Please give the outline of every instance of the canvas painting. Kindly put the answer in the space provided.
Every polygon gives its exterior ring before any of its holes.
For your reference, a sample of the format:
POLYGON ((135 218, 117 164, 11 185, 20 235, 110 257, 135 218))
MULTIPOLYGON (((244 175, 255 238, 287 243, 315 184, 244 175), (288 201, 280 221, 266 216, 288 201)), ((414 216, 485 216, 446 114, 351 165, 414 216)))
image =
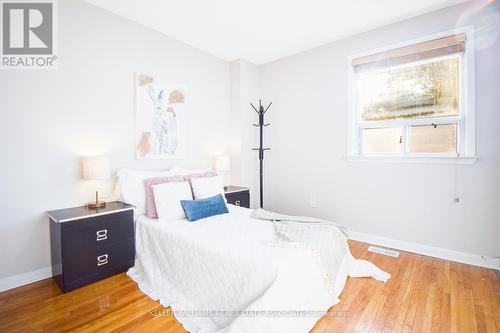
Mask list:
POLYGON ((162 80, 156 77, 142 73, 136 73, 135 78, 135 103, 136 125, 135 141, 136 145, 136 157, 139 159, 168 159, 183 158, 185 155, 186 144, 185 140, 186 112, 186 87, 181 84, 162 80))

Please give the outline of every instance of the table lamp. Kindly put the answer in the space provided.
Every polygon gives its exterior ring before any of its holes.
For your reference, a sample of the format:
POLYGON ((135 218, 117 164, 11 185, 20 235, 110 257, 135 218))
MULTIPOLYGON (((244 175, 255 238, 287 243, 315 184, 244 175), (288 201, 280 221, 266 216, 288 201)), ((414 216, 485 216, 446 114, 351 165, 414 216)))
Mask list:
MULTIPOLYGON (((82 158, 82 178, 85 180, 99 181, 100 180, 106 180, 110 178, 110 173, 109 160, 107 156, 97 156, 93 157, 86 157, 82 158)), ((90 209, 104 208, 107 204, 103 201, 99 201, 99 194, 96 189, 95 198, 95 202, 91 202, 86 205, 90 209)))

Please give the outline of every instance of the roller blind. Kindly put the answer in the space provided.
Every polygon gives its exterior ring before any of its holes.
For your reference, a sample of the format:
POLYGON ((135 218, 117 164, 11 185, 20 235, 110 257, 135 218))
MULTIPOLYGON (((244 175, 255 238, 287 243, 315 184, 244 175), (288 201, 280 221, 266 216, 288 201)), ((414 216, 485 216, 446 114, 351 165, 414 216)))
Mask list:
POLYGON ((378 53, 353 59, 352 64, 355 72, 370 70, 399 65, 407 63, 448 55, 465 52, 465 34, 457 34, 433 40, 415 44, 378 53))

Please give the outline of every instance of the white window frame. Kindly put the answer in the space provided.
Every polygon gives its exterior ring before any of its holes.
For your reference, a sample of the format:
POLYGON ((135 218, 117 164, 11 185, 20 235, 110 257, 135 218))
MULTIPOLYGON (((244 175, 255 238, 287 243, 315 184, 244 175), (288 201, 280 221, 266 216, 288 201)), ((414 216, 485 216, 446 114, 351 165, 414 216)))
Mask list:
MULTIPOLYGON (((427 163, 474 164, 478 158, 475 154, 475 85, 474 26, 470 25, 395 44, 350 56, 348 60, 349 86, 350 103, 348 119, 348 135, 347 160, 355 162, 385 162, 408 163, 427 163), (396 69, 442 60, 458 57, 460 62, 460 115, 458 116, 380 121, 362 121, 359 112, 358 100, 357 77, 352 63, 354 59, 411 45, 445 37, 456 34, 465 34, 466 38, 465 52, 459 54, 449 55, 392 67, 396 69), (457 123, 457 153, 452 154, 446 153, 406 153, 402 150, 401 154, 381 155, 362 155, 362 128, 380 128, 402 126, 404 131, 404 143, 406 147, 405 151, 409 151, 409 128, 413 125, 452 124, 457 123)), ((388 70, 385 68, 378 71, 388 70)))

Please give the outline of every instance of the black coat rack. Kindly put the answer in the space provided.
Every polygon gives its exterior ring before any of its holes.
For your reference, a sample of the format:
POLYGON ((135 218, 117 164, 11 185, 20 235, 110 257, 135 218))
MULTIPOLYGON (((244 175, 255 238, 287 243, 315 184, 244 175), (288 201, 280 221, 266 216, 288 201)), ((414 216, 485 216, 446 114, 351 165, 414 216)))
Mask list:
POLYGON ((263 148, 263 128, 268 126, 270 123, 264 124, 264 116, 267 111, 272 104, 272 102, 264 109, 260 99, 259 100, 259 110, 251 103, 250 104, 255 111, 256 111, 259 116, 259 124, 253 124, 254 126, 259 127, 260 140, 260 144, 259 148, 251 149, 259 152, 260 172, 259 170, 260 180, 260 207, 263 208, 263 169, 264 151, 270 150, 270 148, 263 148))

